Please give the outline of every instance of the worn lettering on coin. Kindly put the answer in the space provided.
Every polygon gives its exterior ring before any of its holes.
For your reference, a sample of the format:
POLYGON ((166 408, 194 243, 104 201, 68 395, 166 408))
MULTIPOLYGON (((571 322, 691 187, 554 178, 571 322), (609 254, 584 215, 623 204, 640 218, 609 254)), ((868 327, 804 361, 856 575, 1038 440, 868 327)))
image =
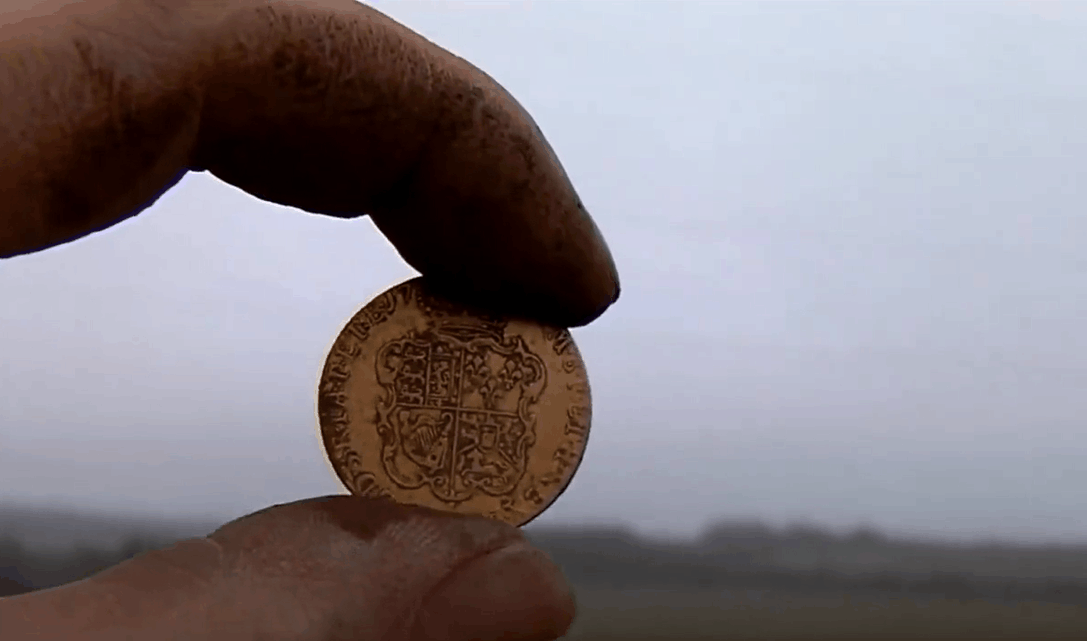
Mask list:
POLYGON ((585 366, 569 331, 477 312, 430 294, 420 277, 392 287, 365 306, 345 326, 330 349, 318 387, 318 419, 326 453, 338 477, 351 493, 466 514, 481 515, 522 526, 546 509, 566 488, 580 463, 587 441, 591 417, 591 397, 585 366))

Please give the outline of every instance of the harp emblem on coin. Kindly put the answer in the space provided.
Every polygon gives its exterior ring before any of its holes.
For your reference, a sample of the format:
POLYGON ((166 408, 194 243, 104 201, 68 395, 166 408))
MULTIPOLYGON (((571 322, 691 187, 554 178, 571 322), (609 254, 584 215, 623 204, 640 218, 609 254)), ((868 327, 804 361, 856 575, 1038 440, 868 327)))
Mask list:
POLYGON ((376 378, 386 393, 377 410, 377 427, 382 443, 382 461, 389 478, 404 489, 428 488, 435 498, 448 503, 459 503, 482 493, 499 497, 512 492, 525 474, 529 448, 535 443, 535 407, 546 386, 546 371, 543 361, 531 352, 518 336, 503 338, 501 331, 490 332, 486 327, 437 323, 432 329, 389 342, 378 351, 376 378))

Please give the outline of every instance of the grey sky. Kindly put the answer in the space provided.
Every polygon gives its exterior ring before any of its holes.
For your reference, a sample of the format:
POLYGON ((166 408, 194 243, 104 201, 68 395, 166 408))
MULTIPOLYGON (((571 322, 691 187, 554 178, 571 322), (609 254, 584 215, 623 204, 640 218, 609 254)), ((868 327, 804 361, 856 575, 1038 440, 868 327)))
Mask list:
MULTIPOLYGON (((495 76, 533 113, 610 242, 624 283, 622 300, 598 322, 576 332, 594 384, 594 430, 583 469, 545 521, 624 520, 652 532, 689 533, 715 516, 753 516, 775 523, 806 518, 844 528, 860 523, 945 537, 1087 539, 1087 216, 1087 74, 1087 5, 1070 3, 546 3, 506 4, 384 3, 377 6, 495 76)), ((194 174, 139 218, 64 248, 0 263, 0 499, 227 518, 277 502, 340 491, 324 460, 312 415, 316 377, 330 342, 348 316, 372 296, 412 273, 366 220, 348 222, 312 217, 256 200, 207 176, 194 174)))

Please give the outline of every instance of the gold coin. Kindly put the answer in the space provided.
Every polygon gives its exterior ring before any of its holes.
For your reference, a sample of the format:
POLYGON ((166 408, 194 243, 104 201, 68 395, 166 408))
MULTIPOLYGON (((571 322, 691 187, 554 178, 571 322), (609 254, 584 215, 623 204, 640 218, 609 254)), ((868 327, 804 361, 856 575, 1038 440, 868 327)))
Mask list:
POLYGON ((538 516, 565 490, 580 463, 588 437, 591 414, 590 390, 583 360, 568 330, 489 315, 454 304, 428 292, 424 280, 418 277, 391 288, 367 304, 347 323, 329 351, 318 387, 318 420, 326 453, 338 477, 351 493, 464 514, 481 515, 520 526, 538 516))

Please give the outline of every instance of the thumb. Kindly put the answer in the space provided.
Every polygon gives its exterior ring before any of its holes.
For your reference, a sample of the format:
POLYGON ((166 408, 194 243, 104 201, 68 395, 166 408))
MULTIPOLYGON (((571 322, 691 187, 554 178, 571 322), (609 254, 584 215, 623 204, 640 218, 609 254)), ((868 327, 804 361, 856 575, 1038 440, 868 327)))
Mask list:
POLYGON ((141 555, 82 582, 0 601, 3 639, 181 639, 215 641, 418 641, 549 641, 564 635, 574 616, 573 598, 557 567, 526 542, 518 530, 503 523, 349 496, 334 496, 276 506, 234 521, 205 538, 184 541, 170 548, 141 555))
POLYGON ((515 527, 482 518, 460 516, 351 496, 333 496, 276 506, 233 522, 208 537, 220 550, 219 602, 230 604, 220 617, 246 621, 257 639, 356 639, 402 641, 418 639, 487 641, 496 640, 548 641, 563 635, 573 620, 573 598, 558 568, 540 551, 530 546, 515 527))

